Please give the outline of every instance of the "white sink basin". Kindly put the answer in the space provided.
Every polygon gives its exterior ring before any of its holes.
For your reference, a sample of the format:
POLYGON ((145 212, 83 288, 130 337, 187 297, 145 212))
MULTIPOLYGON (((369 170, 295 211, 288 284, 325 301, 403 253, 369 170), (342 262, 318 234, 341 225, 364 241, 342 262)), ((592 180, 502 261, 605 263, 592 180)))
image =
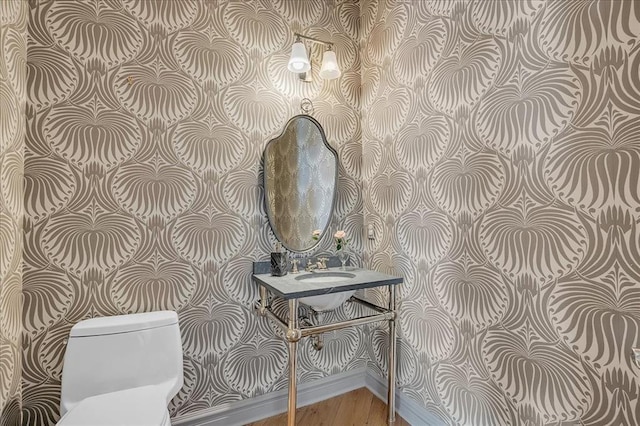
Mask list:
POLYGON ((324 272, 310 273, 298 276, 295 280, 302 281, 309 283, 325 283, 346 281, 350 279, 355 277, 355 274, 343 272, 338 272, 333 271, 329 272, 324 272))
POLYGON ((305 297, 298 299, 300 303, 302 303, 310 307, 317 312, 324 312, 333 310, 339 307, 347 301, 356 291, 344 291, 346 292, 334 293, 324 295, 305 297))
MULTIPOLYGON (((315 312, 324 312, 336 309, 349 299, 356 291, 344 291, 346 292, 332 293, 324 295, 305 297, 299 299, 299 302, 311 307, 315 312)), ((355 274, 345 272, 329 271, 327 272, 319 272, 309 273, 296 277, 296 281, 303 281, 306 283, 316 283, 320 284, 345 282, 355 277, 355 274)))

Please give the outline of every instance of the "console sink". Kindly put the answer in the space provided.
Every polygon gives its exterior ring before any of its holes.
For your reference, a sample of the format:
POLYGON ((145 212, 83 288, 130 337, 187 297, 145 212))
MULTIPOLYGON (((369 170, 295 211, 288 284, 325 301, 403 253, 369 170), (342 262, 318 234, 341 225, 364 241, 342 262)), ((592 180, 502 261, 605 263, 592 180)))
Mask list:
POLYGON ((288 274, 284 276, 273 276, 267 272, 270 267, 269 262, 254 263, 254 272, 253 279, 261 286, 275 295, 287 300, 294 298, 318 312, 330 311, 339 307, 358 290, 389 285, 395 285, 402 282, 402 278, 392 276, 375 271, 353 267, 349 267, 346 271, 335 268, 327 270, 315 270, 311 272, 302 271, 298 274, 288 274), (256 267, 266 272, 256 273, 256 267))
MULTIPOLYGON (((305 297, 299 299, 299 302, 311 307, 315 312, 323 312, 333 310, 339 307, 355 293, 355 291, 344 291, 346 292, 332 293, 324 295, 305 297)), ((353 273, 333 271, 319 272, 308 273, 295 277, 296 281, 301 281, 312 284, 315 283, 321 284, 328 283, 338 283, 347 281, 356 277, 353 273)))

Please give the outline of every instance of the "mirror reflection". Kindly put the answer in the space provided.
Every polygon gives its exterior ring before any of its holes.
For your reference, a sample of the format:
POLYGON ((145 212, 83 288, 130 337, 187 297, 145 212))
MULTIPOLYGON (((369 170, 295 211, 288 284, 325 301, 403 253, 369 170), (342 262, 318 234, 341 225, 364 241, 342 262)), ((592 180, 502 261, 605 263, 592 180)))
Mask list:
POLYGON ((329 146, 322 128, 316 120, 307 115, 298 115, 289 120, 281 135, 269 142, 264 153, 264 181, 266 210, 272 228, 277 238, 289 251, 300 252, 312 249, 318 242, 311 238, 313 231, 319 229, 324 233, 330 222, 335 202, 338 164, 336 151, 329 146))

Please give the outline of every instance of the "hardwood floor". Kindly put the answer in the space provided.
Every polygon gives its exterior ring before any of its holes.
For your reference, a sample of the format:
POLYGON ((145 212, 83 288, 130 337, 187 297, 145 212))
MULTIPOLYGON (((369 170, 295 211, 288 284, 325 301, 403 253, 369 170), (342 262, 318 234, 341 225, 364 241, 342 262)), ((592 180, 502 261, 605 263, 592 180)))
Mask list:
MULTIPOLYGON (((311 405, 297 409, 297 418, 296 424, 302 426, 386 426, 386 404, 375 396, 367 388, 361 388, 336 397, 311 405)), ((261 421, 252 423, 246 426, 281 426, 286 425, 288 414, 284 413, 261 421)), ((395 426, 411 426, 405 421, 397 414, 395 426)))

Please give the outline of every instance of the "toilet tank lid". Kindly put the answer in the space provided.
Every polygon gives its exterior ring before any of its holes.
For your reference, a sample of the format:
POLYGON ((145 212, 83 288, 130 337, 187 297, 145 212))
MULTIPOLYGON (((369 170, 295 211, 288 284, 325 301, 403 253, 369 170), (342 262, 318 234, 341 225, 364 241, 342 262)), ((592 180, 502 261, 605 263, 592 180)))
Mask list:
POLYGON ((116 334, 151 329, 178 323, 178 317, 175 311, 158 311, 153 312, 123 315, 106 317, 94 318, 82 321, 73 326, 70 333, 70 337, 82 337, 112 334, 116 334))

